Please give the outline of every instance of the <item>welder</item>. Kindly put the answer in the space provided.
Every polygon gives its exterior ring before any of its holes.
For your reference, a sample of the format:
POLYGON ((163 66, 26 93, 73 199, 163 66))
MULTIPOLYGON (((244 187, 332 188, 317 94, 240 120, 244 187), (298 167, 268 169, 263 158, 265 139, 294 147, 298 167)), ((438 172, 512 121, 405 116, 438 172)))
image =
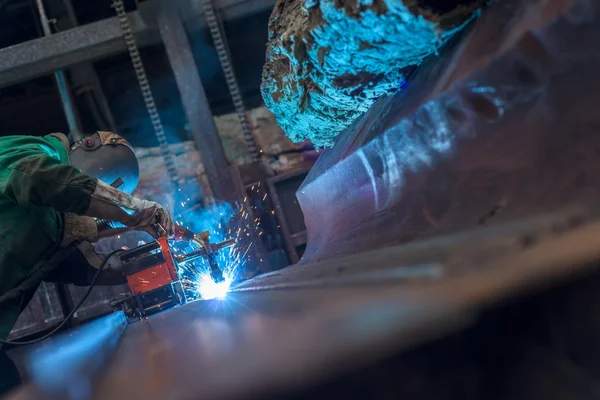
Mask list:
MULTIPOLYGON (((139 181, 139 166, 133 150, 127 141, 118 135, 108 132, 98 132, 72 144, 64 134, 52 134, 44 137, 24 136, 0 137, 0 339, 5 339, 42 281, 64 283, 87 286, 102 262, 90 243, 102 237, 132 229, 151 231, 148 227, 158 225, 171 235, 175 227, 168 210, 156 203, 131 196, 139 181), (120 227, 100 233, 97 221, 101 219, 122 225, 120 227)), ((14 364, 0 347, 0 396, 19 384, 21 379, 14 364)), ((125 282, 123 275, 114 269, 119 262, 116 256, 111 274, 111 262, 98 284, 120 284, 125 282)))

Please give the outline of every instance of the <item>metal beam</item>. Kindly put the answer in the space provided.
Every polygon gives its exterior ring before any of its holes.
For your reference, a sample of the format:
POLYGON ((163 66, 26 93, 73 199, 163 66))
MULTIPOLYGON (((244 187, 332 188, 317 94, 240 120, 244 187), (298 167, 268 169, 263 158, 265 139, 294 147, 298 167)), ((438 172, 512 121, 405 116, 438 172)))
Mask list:
MULTIPOLYGON (((0 88, 39 77, 84 61, 92 61, 116 54, 126 50, 117 18, 111 18, 52 35, 5 48, 0 50, 0 88)), ((131 21, 141 39, 149 33, 148 28, 140 18, 138 12, 130 13, 131 21)))
MULTIPOLYGON (((49 37, 40 38, 5 48, 0 50, 0 88, 46 75, 84 61, 93 61, 122 53, 126 49, 117 17, 96 22, 55 34, 49 37)), ((132 26, 139 46, 144 46, 160 43, 160 37, 152 10, 154 1, 140 4, 140 10, 129 14, 132 26)), ((236 19, 272 8, 276 0, 219 0, 217 6, 224 19, 236 19)), ((169 4, 174 8, 185 9, 186 20, 197 29, 204 28, 205 24, 199 2, 192 0, 176 0, 169 4)))
POLYGON ((194 140, 201 155, 203 164, 212 190, 217 200, 225 201, 237 201, 236 189, 230 173, 228 163, 220 137, 213 119, 209 103, 205 93, 183 24, 177 10, 169 8, 160 12, 158 16, 159 28, 181 97, 183 106, 194 140))
MULTIPOLYGON (((70 87, 63 70, 59 70, 54 73, 55 80, 68 126, 69 128, 69 132, 75 140, 81 139, 81 121, 74 101, 72 96, 70 87)), ((41 0, 36 1, 37 6, 41 23, 45 37, 51 37, 52 33, 50 26, 50 23, 47 17, 43 1, 41 0)), ((66 287, 62 287, 66 297, 69 296, 66 287)))

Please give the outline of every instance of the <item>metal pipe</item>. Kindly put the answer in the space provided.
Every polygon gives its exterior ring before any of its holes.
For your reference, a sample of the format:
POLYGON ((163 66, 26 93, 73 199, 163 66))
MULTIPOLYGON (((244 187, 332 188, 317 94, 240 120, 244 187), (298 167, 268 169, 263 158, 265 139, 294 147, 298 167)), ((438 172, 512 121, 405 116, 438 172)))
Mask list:
MULTIPOLYGON (((63 108, 70 132, 74 140, 80 140, 82 137, 79 120, 64 72, 61 70, 54 73, 55 80, 61 100, 63 108)), ((52 34, 49 23, 42 0, 36 0, 37 7, 39 12, 42 27, 45 36, 51 36, 52 34)))
POLYGON ((189 262, 197 259, 201 257, 207 257, 211 254, 217 253, 219 251, 227 247, 233 246, 237 240, 235 238, 231 238, 215 244, 208 244, 209 248, 203 247, 199 249, 183 255, 174 257, 178 263, 189 262))

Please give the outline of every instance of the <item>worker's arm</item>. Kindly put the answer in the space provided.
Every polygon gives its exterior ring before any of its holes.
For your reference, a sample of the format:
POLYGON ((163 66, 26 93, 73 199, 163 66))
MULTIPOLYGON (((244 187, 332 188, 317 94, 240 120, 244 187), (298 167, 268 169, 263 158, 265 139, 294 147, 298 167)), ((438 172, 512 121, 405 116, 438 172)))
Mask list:
POLYGON ((44 154, 26 157, 9 167, 1 166, 10 169, 10 174, 4 185, 0 186, 0 191, 6 196, 20 205, 27 207, 37 206, 44 207, 50 207, 58 211, 121 222, 128 227, 135 228, 156 223, 160 223, 169 235, 174 232, 174 224, 167 210, 156 203, 139 199, 113 188, 97 179, 81 173, 79 170, 48 155, 44 154))
POLYGON ((175 225, 168 211, 163 207, 157 203, 150 201, 137 198, 116 189, 100 181, 98 181, 90 202, 88 211, 86 215, 102 218, 109 220, 121 222, 131 228, 135 228, 146 227, 155 223, 159 223, 169 236, 174 233, 175 225), (127 209, 129 213, 123 218, 120 213, 127 209))
POLYGON ((67 212, 79 215, 84 215, 88 209, 91 197, 97 185, 97 179, 83 174, 75 168, 62 162, 58 159, 45 154, 27 156, 10 166, 0 166, 0 168, 6 168, 10 170, 10 174, 0 189, 3 194, 18 204, 27 207, 49 207, 61 212, 67 212))
POLYGON ((74 242, 89 242, 94 243, 101 239, 120 235, 133 230, 142 231, 147 233, 156 239, 158 236, 158 231, 152 226, 142 226, 134 228, 122 227, 112 228, 104 230, 99 230, 98 226, 94 218, 85 216, 79 216, 69 213, 65 213, 63 236, 59 247, 66 247, 74 242))

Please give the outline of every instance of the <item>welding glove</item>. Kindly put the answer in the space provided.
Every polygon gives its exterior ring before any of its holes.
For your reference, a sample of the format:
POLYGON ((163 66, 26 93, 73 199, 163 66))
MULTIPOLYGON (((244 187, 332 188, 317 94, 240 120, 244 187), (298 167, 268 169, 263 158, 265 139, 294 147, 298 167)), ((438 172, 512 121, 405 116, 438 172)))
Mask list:
POLYGON ((164 229, 166 234, 170 236, 174 233, 175 225, 168 211, 160 205, 154 202, 140 199, 118 190, 100 181, 99 180, 95 190, 92 195, 86 216, 120 222, 129 228, 134 229, 148 226, 149 225, 158 224, 164 229))
POLYGON ((94 242, 98 240, 98 228, 96 222, 93 217, 81 216, 69 213, 64 213, 64 227, 63 236, 59 247, 66 247, 76 241, 81 241, 94 242))
MULTIPOLYGON (((69 213, 64 213, 64 229, 60 247, 64 248, 76 241, 81 242, 89 242, 94 243, 103 238, 119 235, 132 230, 129 228, 116 228, 110 229, 100 232, 97 222, 93 217, 81 216, 69 213)), ((151 224, 146 226, 136 226, 135 230, 147 232, 155 239, 159 237, 156 227, 151 224)))
POLYGON ((141 210, 137 211, 132 217, 132 222, 127 226, 134 228, 141 228, 150 226, 153 224, 159 224, 164 229, 166 234, 171 235, 175 232, 175 225, 168 211, 163 207, 157 203, 145 200, 141 200, 141 210))

